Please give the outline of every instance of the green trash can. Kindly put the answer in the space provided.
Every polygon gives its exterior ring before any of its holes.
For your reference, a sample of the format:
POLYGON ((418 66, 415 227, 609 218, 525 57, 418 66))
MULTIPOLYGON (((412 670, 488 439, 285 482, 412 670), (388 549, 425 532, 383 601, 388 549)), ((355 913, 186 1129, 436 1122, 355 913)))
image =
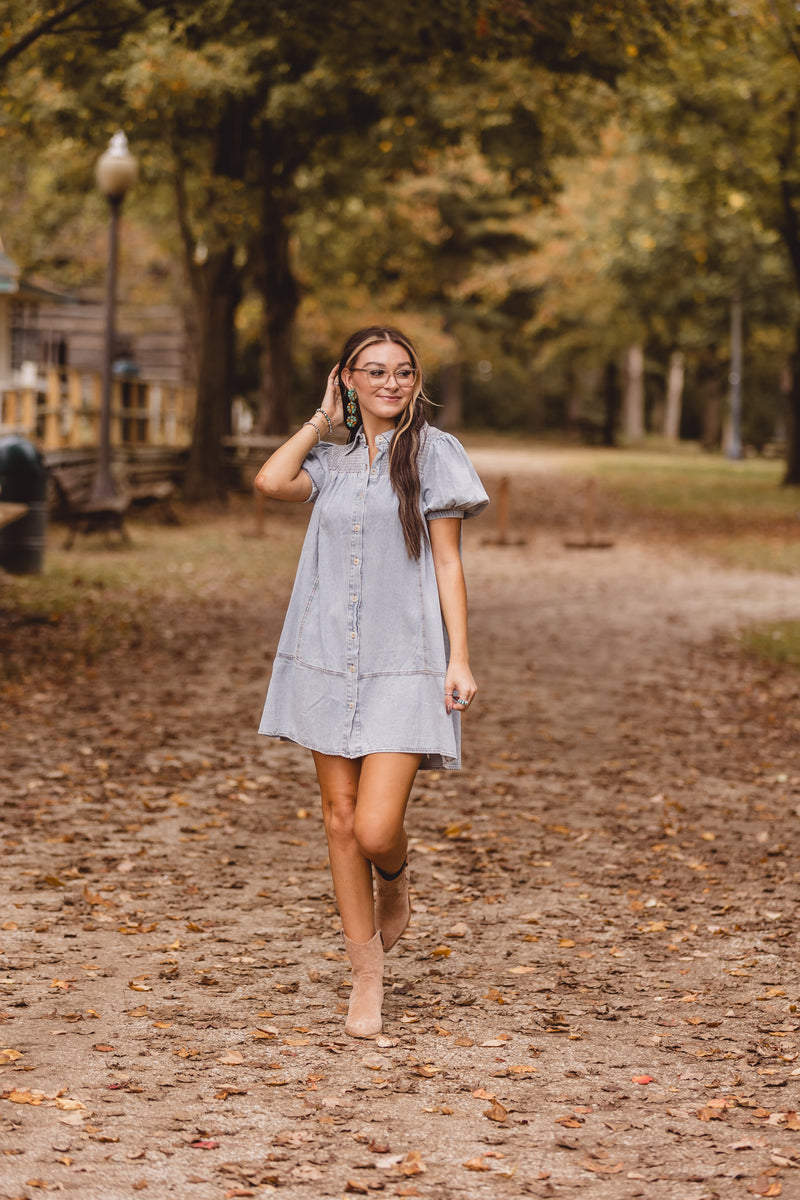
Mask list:
POLYGON ((34 445, 23 437, 12 435, 0 439, 0 501, 25 504, 29 510, 25 515, 0 529, 0 567, 13 574, 37 574, 43 567, 48 514, 47 493, 47 471, 42 457, 34 445))

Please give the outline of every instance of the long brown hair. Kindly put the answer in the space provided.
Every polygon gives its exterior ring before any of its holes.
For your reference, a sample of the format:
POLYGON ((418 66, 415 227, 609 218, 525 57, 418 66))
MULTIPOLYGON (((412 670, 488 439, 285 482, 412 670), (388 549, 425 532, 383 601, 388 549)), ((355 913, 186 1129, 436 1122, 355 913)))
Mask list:
MULTIPOLYGON (((429 418, 430 402, 424 392, 422 372, 419 357, 411 341, 397 329, 390 327, 374 326, 357 331, 346 342, 340 358, 338 378, 345 412, 347 408, 347 391, 341 377, 342 370, 353 368, 361 352, 371 345, 382 342, 395 343, 407 352, 415 372, 415 378, 410 401, 395 420, 396 431, 391 444, 389 458, 390 481, 399 501, 399 515, 409 556, 419 558, 423 544, 428 541, 427 527, 420 509, 420 482, 418 464, 421 431, 429 418)), ((355 427, 351 428, 348 441, 353 441, 361 423, 361 415, 359 410, 355 427)))

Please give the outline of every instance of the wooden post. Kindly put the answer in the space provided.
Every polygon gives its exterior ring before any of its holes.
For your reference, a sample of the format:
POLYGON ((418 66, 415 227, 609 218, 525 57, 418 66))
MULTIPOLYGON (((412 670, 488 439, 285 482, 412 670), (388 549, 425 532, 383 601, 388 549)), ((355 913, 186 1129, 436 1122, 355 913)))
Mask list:
POLYGON ((583 537, 579 539, 564 539, 564 546, 569 549, 604 549, 613 547, 614 543, 611 539, 596 537, 597 480, 593 477, 586 479, 583 518, 583 537))
POLYGON ((595 536, 596 506, 597 486, 596 481, 592 476, 587 480, 586 491, 585 518, 584 522, 585 538, 588 545, 594 544, 595 536))
POLYGON ((23 434, 29 438, 35 438, 37 422, 36 403, 36 388, 26 387, 19 393, 21 400, 21 425, 23 434))
POLYGON ((66 444, 70 447, 79 446, 82 420, 81 412, 82 408, 82 392, 80 375, 75 369, 67 369, 66 409, 66 444))
POLYGON ((495 536, 484 539, 483 544, 487 545, 510 546, 519 546, 525 544, 524 539, 509 537, 510 511, 510 497, 511 477, 505 474, 499 480, 496 498, 494 502, 494 509, 497 515, 497 532, 495 536))
POLYGON ((161 384, 156 383, 147 385, 148 432, 147 439, 150 445, 159 446, 164 444, 163 429, 162 394, 161 384))
POLYGON ((97 446, 99 437, 100 413, 102 398, 102 378, 98 375, 91 375, 91 404, 89 420, 90 430, 90 444, 97 446))
POLYGON ((44 449, 56 449, 60 447, 61 441, 61 396, 60 381, 58 371, 53 368, 48 368, 46 375, 46 401, 43 415, 44 417, 43 443, 44 449))
POLYGON ((510 487, 510 478, 507 474, 500 478, 496 503, 497 519, 497 543, 505 546, 508 542, 509 509, 510 487))

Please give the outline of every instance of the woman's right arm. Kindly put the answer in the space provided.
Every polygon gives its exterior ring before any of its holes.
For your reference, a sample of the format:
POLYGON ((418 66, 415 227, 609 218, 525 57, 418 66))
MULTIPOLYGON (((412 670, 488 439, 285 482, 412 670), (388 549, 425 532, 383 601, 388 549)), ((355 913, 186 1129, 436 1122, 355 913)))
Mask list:
MULTIPOLYGON (((266 496, 275 499, 302 502, 308 500, 312 492, 312 483, 310 477, 302 468, 302 464, 312 448, 318 444, 320 437, 329 432, 328 420, 318 412, 270 456, 259 471, 255 479, 255 488, 266 496)), ((329 374, 326 392, 320 407, 334 428, 343 422, 344 416, 338 384, 338 363, 329 374)))

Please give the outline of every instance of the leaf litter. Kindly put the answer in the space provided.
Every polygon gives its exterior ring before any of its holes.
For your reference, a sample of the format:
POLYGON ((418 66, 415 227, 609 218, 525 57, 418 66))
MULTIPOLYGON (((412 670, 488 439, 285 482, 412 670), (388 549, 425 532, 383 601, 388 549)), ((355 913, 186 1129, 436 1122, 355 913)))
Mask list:
MULTIPOLYGON (((585 1188, 597 1200, 650 1194, 683 1200, 742 1195, 789 1196, 799 1180, 796 940, 800 784, 797 676, 740 659, 718 632, 784 601, 770 579, 712 567, 679 549, 620 539, 608 558, 570 556, 542 523, 529 547, 483 548, 469 526, 464 532, 480 707, 465 724, 465 772, 420 774, 409 808, 414 908, 412 926, 388 960, 384 1032, 373 1045, 343 1035, 348 985, 307 754, 295 747, 258 741, 253 730, 291 576, 273 577, 274 605, 209 568, 197 592, 147 599, 143 652, 120 642, 82 676, 64 624, 38 631, 53 651, 37 660, 35 685, 5 684, 3 882, 8 902, 0 935, 0 1114, 5 1188, 78 1188, 86 1200, 116 1193, 136 1161, 135 1190, 191 1186, 191 1196, 371 1194, 478 1197, 490 1175, 535 1196, 585 1188)), ((272 538, 296 546, 303 527, 275 513, 275 532, 254 547, 268 575, 272 538)), ((543 485, 532 474, 522 486, 531 511, 539 511, 543 485)), ((245 514, 223 517, 231 537, 243 536, 245 514)))

